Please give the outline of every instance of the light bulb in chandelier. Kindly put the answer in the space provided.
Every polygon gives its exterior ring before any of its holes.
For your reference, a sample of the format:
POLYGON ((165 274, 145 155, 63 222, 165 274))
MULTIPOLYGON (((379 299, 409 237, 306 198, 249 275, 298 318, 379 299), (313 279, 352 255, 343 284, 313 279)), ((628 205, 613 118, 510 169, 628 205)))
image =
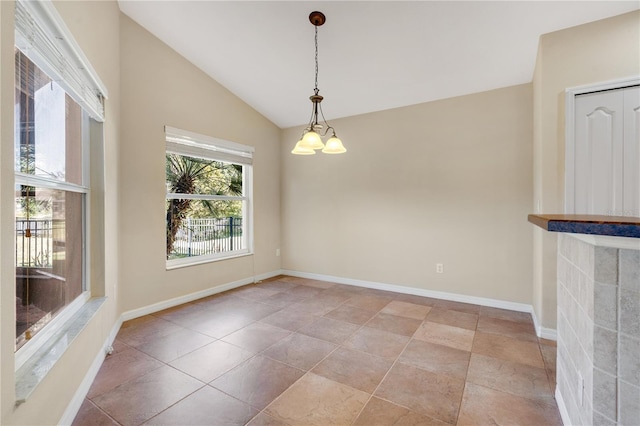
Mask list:
POLYGON ((324 145, 320 136, 316 131, 310 130, 305 133, 302 139, 304 146, 308 147, 314 150, 323 149, 324 145))
POLYGON ((301 155, 313 155, 316 153, 314 149, 310 148, 304 144, 303 139, 299 140, 294 148, 291 152, 292 154, 301 155))
POLYGON ((327 141, 325 146, 322 152, 326 154, 338 154, 343 153, 347 151, 343 145, 341 140, 334 133, 332 137, 327 141))

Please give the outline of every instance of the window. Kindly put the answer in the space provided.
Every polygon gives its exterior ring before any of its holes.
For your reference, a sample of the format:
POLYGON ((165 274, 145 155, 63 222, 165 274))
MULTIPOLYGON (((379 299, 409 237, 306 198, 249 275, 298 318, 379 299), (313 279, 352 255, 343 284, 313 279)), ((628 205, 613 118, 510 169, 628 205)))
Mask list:
POLYGON ((16 370, 20 367, 66 319, 88 300, 87 248, 89 184, 89 128, 92 122, 103 122, 103 99, 106 91, 79 49, 53 6, 47 2, 31 2, 17 1, 15 12, 16 34, 15 64, 14 136, 16 321, 16 370))
POLYGON ((252 251, 251 201, 252 173, 252 147, 172 128, 166 126, 166 202, 165 206, 166 226, 166 254, 168 267, 174 267, 248 254, 252 251))
POLYGON ((83 161, 86 145, 83 140, 89 117, 72 98, 20 51, 15 49, 16 74, 15 113, 15 179, 16 183, 15 206, 16 240, 16 348, 20 348, 57 314, 85 290, 84 270, 84 223, 86 196, 88 192, 83 161))

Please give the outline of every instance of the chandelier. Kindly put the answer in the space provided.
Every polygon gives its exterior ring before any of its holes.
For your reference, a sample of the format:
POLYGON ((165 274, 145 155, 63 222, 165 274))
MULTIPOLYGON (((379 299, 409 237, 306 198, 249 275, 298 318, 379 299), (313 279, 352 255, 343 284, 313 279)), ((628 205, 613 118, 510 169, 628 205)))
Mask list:
POLYGON ((328 124, 322 111, 321 102, 324 98, 319 95, 318 82, 318 27, 324 24, 326 20, 325 16, 322 12, 314 11, 309 16, 309 21, 315 26, 315 82, 314 93, 310 98, 313 105, 311 117, 309 123, 302 133, 301 139, 297 143, 291 153, 299 155, 314 155, 316 151, 321 149, 323 153, 330 154, 338 154, 346 152, 341 140, 336 136, 335 129, 328 124), (321 138, 328 134, 330 129, 333 135, 324 144, 321 138), (322 125, 318 120, 318 112, 322 118, 322 125))

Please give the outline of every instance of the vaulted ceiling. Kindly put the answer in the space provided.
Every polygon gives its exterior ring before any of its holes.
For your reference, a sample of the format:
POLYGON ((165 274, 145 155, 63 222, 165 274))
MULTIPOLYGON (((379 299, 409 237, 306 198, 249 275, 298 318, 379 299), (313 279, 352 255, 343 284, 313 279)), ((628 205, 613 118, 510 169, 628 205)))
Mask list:
POLYGON ((309 13, 317 9, 326 15, 327 21, 319 30, 319 87, 326 119, 349 116, 531 82, 540 35, 554 31, 639 9, 640 1, 290 1, 120 1, 119 5, 123 12, 280 127, 284 128, 307 123, 311 110, 310 96, 314 86, 314 28, 308 20, 309 13))

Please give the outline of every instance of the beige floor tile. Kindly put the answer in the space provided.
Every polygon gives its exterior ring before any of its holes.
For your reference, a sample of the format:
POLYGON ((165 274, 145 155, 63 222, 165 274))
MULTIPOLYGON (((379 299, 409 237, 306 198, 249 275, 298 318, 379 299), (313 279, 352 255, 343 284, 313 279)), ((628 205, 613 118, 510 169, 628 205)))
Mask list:
POLYGON ((125 322, 122 326, 118 334, 118 339, 127 345, 135 347, 159 337, 162 337, 182 329, 182 327, 172 322, 152 316, 149 315, 125 322))
POLYGON ((539 368, 514 362, 472 353, 467 378, 468 382, 524 397, 541 401, 547 403, 552 404, 554 399, 550 389, 546 372, 543 368, 539 368))
POLYGON ((258 413, 256 409, 209 386, 205 386, 180 401, 146 422, 143 425, 175 426, 194 425, 211 425, 240 426, 244 425, 258 413))
POLYGON ((414 335, 414 338, 432 343, 443 345, 466 351, 470 351, 472 347, 475 332, 470 330, 427 321, 418 328, 414 335))
POLYGON ((541 352, 538 343, 531 342, 515 339, 500 335, 478 332, 476 334, 473 345, 472 352, 497 358, 521 363, 540 368, 544 368, 544 364, 541 352))
POLYGON ((118 423, 101 410, 89 400, 85 398, 71 426, 118 426, 118 423))
POLYGON ((341 344, 360 328, 360 326, 346 322, 323 317, 321 317, 314 322, 298 330, 297 332, 310 336, 334 343, 341 344))
POLYGON ((344 343, 343 347, 354 349, 384 358, 394 359, 398 357, 410 339, 409 337, 367 327, 363 327, 355 333, 344 343))
POLYGON ((363 391, 370 393, 374 391, 392 365, 392 360, 379 357, 347 348, 339 348, 330 355, 312 370, 312 372, 319 375, 363 391))
POLYGON ((305 373, 301 370, 263 356, 258 355, 241 364, 210 383, 214 387, 260 410, 264 408, 296 381, 305 373))
POLYGON ((452 301, 446 300, 437 300, 432 306, 437 307, 443 308, 447 310, 452 310, 460 312, 475 314, 479 314, 482 307, 478 305, 471 304, 452 301))
POLYGON ((328 289, 336 285, 336 284, 331 282, 323 281, 312 279, 307 279, 299 284, 318 288, 323 289, 328 289))
POLYGON ((543 345, 539 345, 542 352, 545 368, 548 378, 550 387, 552 392, 555 392, 556 384, 556 357, 557 349, 555 346, 543 345))
POLYGON ((485 425, 532 425, 561 426, 562 422, 557 407, 553 404, 548 404, 473 384, 467 383, 464 394, 458 421, 458 426, 485 425))
POLYGON ((429 312, 432 308, 431 307, 412 303, 394 300, 388 304, 382 309, 381 313, 389 314, 420 320, 424 320, 429 312))
POLYGON ((278 342, 266 350, 263 355, 301 369, 306 371, 312 368, 336 348, 335 344, 298 333, 295 333, 290 336, 278 342))
POLYGON ((367 404, 353 425, 355 426, 446 426, 450 424, 413 412, 406 408, 378 398, 374 396, 367 404))
POLYGON ((128 347, 118 352, 106 357, 87 395, 88 398, 93 398, 111 390, 120 385, 140 376, 145 374, 150 371, 161 367, 163 364, 159 361, 144 353, 134 348, 128 347))
POLYGON ((537 343, 538 339, 535 333, 535 330, 532 323, 526 322, 513 321, 482 316, 479 318, 477 330, 481 332, 502 335, 516 339, 524 340, 537 343))
POLYGON ((287 281, 282 280, 287 277, 282 277, 272 281, 268 281, 261 283, 257 284, 258 288, 270 290, 274 290, 278 291, 285 292, 297 286, 297 284, 287 281))
POLYGON ((179 358, 171 362, 170 365, 204 382, 208 383, 251 357, 254 353, 222 341, 216 341, 179 358))
POLYGON ((349 297, 341 296, 335 296, 318 294, 320 295, 309 298, 297 303, 290 305, 289 308, 293 310, 298 310, 305 313, 315 315, 324 315, 335 309, 343 303, 349 297))
POLYGON ((234 295, 248 300, 260 302, 281 292, 279 290, 262 288, 258 286, 245 286, 235 290, 233 292, 234 295))
POLYGON ((368 310, 377 312, 381 310, 388 304, 393 300, 387 297, 383 297, 376 295, 372 295, 364 294, 362 295, 357 295, 353 297, 346 302, 349 305, 357 307, 368 310))
POLYGON ((397 361, 414 366, 437 374, 441 374, 460 379, 465 379, 467 372, 471 353, 469 352, 442 345, 422 341, 413 338, 397 361))
POLYGON ((359 325, 363 324, 370 320, 376 313, 375 311, 371 311, 360 308, 346 304, 342 304, 342 305, 324 315, 325 317, 343 321, 359 325))
POLYGON ((205 384, 169 366, 163 366, 117 387, 112 390, 97 397, 92 400, 96 405, 119 423, 125 426, 136 426, 156 415, 205 385, 205 384))
POLYGON ((285 423, 278 420, 268 415, 263 412, 261 412, 252 419, 246 426, 290 426, 285 423))
POLYGON ((172 361, 201 347, 213 342, 215 339, 209 336, 187 329, 181 329, 168 335, 156 338, 137 346, 138 349, 159 360, 166 363, 172 361))
POLYGON ((483 306, 481 308, 480 315, 498 319, 508 320, 518 322, 531 323, 532 325, 533 322, 531 314, 526 312, 520 312, 502 309, 490 307, 483 306))
POLYGON ((265 412, 279 420, 292 425, 322 426, 339 425, 349 425, 356 417, 369 398, 369 394, 314 374, 308 373, 294 384, 275 401, 266 408, 265 412))
POLYGON ((380 312, 373 318, 365 324, 365 326, 382 330, 397 334, 411 337, 417 329, 422 324, 421 320, 414 319, 380 312))
POLYGON ((318 319, 319 317, 295 310, 285 308, 260 320, 262 322, 273 326, 292 331, 296 331, 301 328, 312 323, 318 319))
POLYGON ((222 340, 240 347, 255 353, 259 352, 290 335, 291 331, 287 330, 264 323, 259 322, 255 322, 229 335, 225 336, 222 340))
POLYGON ((478 318, 478 314, 461 312, 438 307, 434 307, 429 313, 426 319, 428 321, 443 324, 475 331, 477 326, 478 318))
POLYGON ((455 424, 464 388, 464 380, 452 378, 447 376, 435 374, 418 368, 400 363, 396 363, 375 392, 376 396, 408 408, 413 411, 448 423, 455 424))

